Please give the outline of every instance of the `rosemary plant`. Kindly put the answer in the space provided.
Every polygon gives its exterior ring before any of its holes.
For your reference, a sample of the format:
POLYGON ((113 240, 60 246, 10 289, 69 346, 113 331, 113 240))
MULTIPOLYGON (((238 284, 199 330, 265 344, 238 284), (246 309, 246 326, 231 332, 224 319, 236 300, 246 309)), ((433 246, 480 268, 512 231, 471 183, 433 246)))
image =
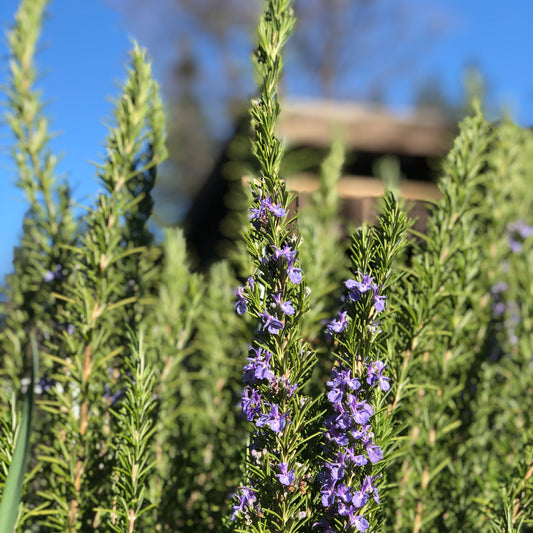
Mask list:
MULTIPOLYGON (((462 124, 453 148, 444 162, 440 188, 443 198, 431 207, 426 232, 417 234, 392 193, 384 198, 377 225, 360 228, 353 235, 350 254, 339 229, 337 185, 344 155, 338 142, 323 164, 320 189, 307 206, 299 205, 281 178, 283 147, 275 134, 284 48, 295 23, 291 0, 265 0, 255 56, 260 92, 252 102, 253 150, 260 171, 251 184, 251 200, 244 239, 235 236, 241 218, 226 218, 224 231, 232 237, 230 262, 215 263, 207 273, 194 272, 182 230, 167 230, 162 247, 155 245, 148 226, 158 165, 166 157, 163 109, 145 52, 135 46, 98 177, 102 190, 82 220, 74 221, 68 187, 55 179, 55 159, 49 149, 49 128, 36 87, 35 50, 47 1, 22 0, 9 39, 11 52, 7 121, 13 133, 17 181, 28 203, 21 240, 14 254, 14 272, 8 276, 0 317, 0 489, 17 533, 166 531, 180 533, 203 531, 262 532, 487 532, 526 533, 533 523, 533 398, 531 384, 533 377, 533 192, 528 181, 533 161, 533 135, 508 122, 489 125, 478 108, 462 124), (15 453, 16 433, 21 431, 20 400, 29 372, 29 338, 36 334, 44 374, 32 391, 38 396, 29 473, 19 477, 15 492, 5 487, 8 469, 23 471, 23 455, 15 453), (246 280, 238 286, 232 267, 246 280)), ((30 425, 24 424, 26 450, 30 425)), ((240 212, 241 194, 233 207, 240 212)))
POLYGON ((291 197, 279 175, 282 152, 281 143, 273 132, 280 109, 277 90, 282 66, 281 51, 292 30, 294 19, 290 0, 268 0, 259 24, 258 45, 255 56, 260 80, 260 96, 252 102, 251 112, 255 135, 253 150, 261 167, 261 175, 251 183, 253 197, 249 229, 246 235, 247 247, 256 271, 237 292, 236 310, 240 315, 248 313, 258 321, 257 330, 249 349, 248 363, 244 366, 243 379, 246 385, 242 395, 242 409, 247 419, 253 426, 246 462, 245 478, 236 496, 232 519, 237 521, 237 531, 297 532, 309 527, 310 514, 310 494, 305 487, 313 480, 315 467, 310 462, 306 444, 313 438, 313 401, 303 392, 316 358, 301 335, 301 316, 307 309, 306 285, 298 260, 300 237, 290 214, 291 197))
POLYGON ((53 417, 51 445, 43 445, 41 459, 53 466, 47 488, 41 492, 55 511, 46 518, 46 525, 54 530, 63 531, 91 530, 99 526, 102 517, 97 508, 111 508, 104 503, 111 498, 109 485, 101 482, 109 475, 114 461, 108 437, 114 432, 112 421, 107 413, 108 407, 119 399, 124 378, 123 356, 126 328, 132 325, 128 307, 139 301, 141 294, 125 296, 132 281, 125 274, 133 270, 128 261, 143 265, 142 254, 147 252, 132 240, 141 237, 130 233, 134 226, 141 236, 147 217, 141 209, 143 197, 138 189, 150 190, 153 179, 148 170, 162 160, 162 119, 156 85, 152 78, 145 54, 136 45, 131 55, 131 71, 116 109, 116 127, 111 130, 108 138, 106 162, 99 168, 99 177, 106 191, 98 197, 95 210, 88 217, 86 229, 72 264, 66 266, 70 274, 55 297, 67 303, 62 318, 64 323, 73 325, 64 331, 62 341, 48 357, 56 364, 52 379, 58 384, 51 388, 46 405, 53 417), (148 180, 148 186, 139 187, 144 178, 148 180))
POLYGON ((382 448, 392 437, 393 428, 384 396, 391 388, 382 340, 380 322, 386 308, 387 290, 398 282, 399 274, 392 271, 393 263, 401 254, 406 244, 407 219, 405 214, 400 211, 393 196, 388 195, 377 226, 359 230, 354 236, 352 255, 353 278, 345 281, 346 292, 343 307, 327 327, 327 331, 334 339, 334 363, 327 386, 328 413, 324 423, 325 447, 322 470, 319 477, 322 509, 322 516, 315 525, 323 532, 377 530, 382 524, 375 507, 380 503, 378 485, 383 485, 381 472, 391 459, 384 457, 382 448))
POLYGON ((29 207, 24 219, 20 246, 16 248, 13 261, 14 273, 7 277, 5 315, 6 325, 0 333, 0 356, 2 360, 2 377, 8 379, 4 386, 9 390, 20 390, 21 361, 29 361, 25 354, 29 352, 29 333, 34 330, 40 343, 57 335, 56 306, 51 293, 61 282, 63 276, 62 269, 70 252, 63 246, 73 243, 75 229, 71 208, 70 193, 67 184, 57 184, 55 173, 57 159, 50 150, 49 143, 51 135, 36 82, 38 74, 35 64, 35 51, 41 31, 41 22, 48 0, 24 0, 20 5, 15 18, 15 24, 8 34, 8 40, 11 53, 6 119, 15 139, 11 154, 16 165, 17 179, 16 184, 24 193, 29 207))
POLYGON ((394 407, 401 410, 395 415, 405 421, 404 457, 397 472, 398 491, 394 497, 395 514, 389 517, 391 528, 396 531, 432 531, 441 528, 457 531, 473 530, 465 522, 469 509, 460 485, 463 481, 457 456, 464 418, 468 414, 463 403, 464 391, 468 390, 470 371, 483 341, 488 321, 488 307, 483 294, 481 234, 483 230, 477 216, 482 197, 488 148, 491 137, 489 126, 479 111, 462 123, 460 134, 444 164, 444 175, 440 183, 443 199, 433 210, 428 226, 428 233, 419 244, 419 252, 413 257, 410 273, 401 296, 403 338, 396 350, 404 356, 398 370, 408 381, 408 385, 398 389, 394 407))

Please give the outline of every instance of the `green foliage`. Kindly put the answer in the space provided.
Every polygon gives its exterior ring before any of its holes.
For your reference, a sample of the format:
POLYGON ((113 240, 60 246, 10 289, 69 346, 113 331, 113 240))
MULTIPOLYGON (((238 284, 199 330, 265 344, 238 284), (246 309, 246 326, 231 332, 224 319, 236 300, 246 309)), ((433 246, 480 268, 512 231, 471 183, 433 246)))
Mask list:
MULTIPOLYGON (((119 96, 97 176, 102 190, 81 220, 74 220, 68 186, 57 181, 48 125, 36 85, 35 51, 47 1, 23 0, 8 38, 11 50, 7 121, 12 131, 18 184, 29 203, 20 242, 14 253, 14 272, 7 277, 0 326, 0 490, 11 516, 1 507, 0 526, 19 532, 198 531, 285 532, 327 531, 324 520, 345 531, 383 531, 526 532, 533 523, 532 449, 533 377, 533 190, 529 185, 533 156, 533 135, 506 121, 496 126, 487 123, 478 107, 461 123, 459 136, 442 166, 441 199, 431 207, 426 232, 417 234, 392 193, 384 196, 377 225, 360 228, 351 238, 351 250, 340 231, 339 200, 336 189, 343 162, 342 146, 336 142, 323 164, 319 191, 301 207, 282 181, 284 150, 274 131, 280 108, 278 92, 285 46, 295 23, 290 0, 265 0, 255 55, 260 92, 251 105, 253 131, 252 148, 260 172, 252 181, 246 232, 242 237, 244 194, 235 196, 226 229, 232 241, 230 260, 214 264, 207 273, 194 272, 182 230, 167 230, 162 246, 155 243, 148 226, 158 166, 166 157, 163 109, 145 52, 134 45, 126 82, 119 96), (330 446, 326 432, 331 409, 327 380, 342 363, 363 385, 357 395, 372 407, 371 433, 381 451, 359 469, 351 468, 346 490, 357 491, 369 478, 379 490, 380 504, 369 494, 362 507, 347 509, 336 503, 324 506, 321 489, 330 446), (29 443, 28 402, 20 415, 21 393, 32 366, 32 334, 41 358, 42 380, 30 384, 26 399, 36 394, 32 450, 26 475, 19 442, 29 443), (375 288, 351 298, 343 279, 371 274, 375 288), (387 387, 370 387, 370 367, 378 361, 385 363, 387 387), (333 330, 340 295, 347 319, 345 329, 333 330), (16 469, 22 493, 11 492, 8 472, 16 469)), ((389 160, 379 171, 397 179, 389 160)))
POLYGON ((330 153, 322 164, 318 191, 313 194, 308 204, 299 209, 298 222, 302 236, 301 253, 301 264, 311 291, 309 298, 309 309, 302 318, 304 335, 308 338, 316 334, 321 321, 333 315, 337 296, 336 292, 347 269, 348 263, 342 239, 339 213, 339 200, 337 192, 337 183, 340 178, 344 159, 344 150, 339 140, 332 145, 330 153))
POLYGON ((20 362, 24 361, 31 367, 29 331, 38 331, 37 341, 41 344, 45 337, 54 336, 54 325, 55 305, 49 288, 56 288, 61 268, 69 254, 61 245, 73 243, 75 229, 71 209, 70 193, 67 185, 56 181, 55 170, 57 159, 50 151, 49 144, 51 136, 36 82, 38 75, 34 65, 35 48, 41 31, 41 21, 48 1, 38 0, 22 2, 16 14, 15 24, 8 34, 8 40, 11 52, 6 119, 14 138, 11 153, 17 169, 17 185, 24 193, 29 207, 24 219, 20 246, 15 249, 13 261, 14 273, 7 277, 7 283, 3 290, 7 299, 0 310, 5 317, 6 326, 0 333, 0 355, 2 362, 2 378, 6 380, 2 385, 10 390, 20 390, 20 362))
POLYGON ((144 515, 151 509, 145 497, 147 490, 146 484, 148 477, 154 466, 154 458, 150 450, 156 428, 153 419, 153 412, 156 406, 153 396, 154 384, 154 372, 147 364, 142 335, 137 343, 132 339, 130 358, 125 360, 130 374, 125 386, 124 398, 118 411, 112 412, 116 426, 114 449, 116 455, 113 479, 115 496, 111 513, 110 526, 115 532, 130 531, 142 527, 144 515))

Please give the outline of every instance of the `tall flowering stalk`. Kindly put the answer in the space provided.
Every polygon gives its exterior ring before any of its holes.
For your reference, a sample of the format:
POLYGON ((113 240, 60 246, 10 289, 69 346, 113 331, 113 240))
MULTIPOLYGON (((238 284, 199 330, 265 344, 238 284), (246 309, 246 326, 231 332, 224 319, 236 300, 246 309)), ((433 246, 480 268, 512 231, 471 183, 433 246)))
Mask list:
POLYGON ((324 446, 322 471, 319 475, 322 511, 322 517, 315 525, 318 530, 330 533, 337 531, 365 531, 381 527, 375 508, 380 502, 378 488, 382 477, 379 472, 384 465, 376 466, 384 459, 381 441, 389 438, 391 423, 383 413, 384 395, 391 387, 389 372, 384 357, 380 323, 386 308, 386 291, 398 276, 392 272, 392 264, 405 247, 406 215, 399 210, 392 194, 387 199, 378 226, 361 230, 355 235, 352 251, 353 278, 345 281, 344 305, 337 315, 327 326, 327 332, 334 340, 334 364, 327 386, 328 413, 324 423, 324 446))
POLYGON ((264 531, 289 533, 307 529, 310 516, 310 495, 306 487, 314 475, 307 456, 306 442, 313 436, 313 404, 303 391, 316 357, 301 337, 300 324, 302 314, 306 309, 306 288, 299 262, 298 252, 300 238, 289 210, 291 198, 279 176, 282 153, 281 144, 274 133, 279 107, 277 88, 282 66, 281 50, 295 24, 290 0, 268 0, 259 25, 258 46, 255 56, 260 79, 260 96, 252 102, 251 112, 255 133, 253 149, 261 168, 261 176, 252 182, 253 203, 250 212, 250 226, 246 238, 248 252, 253 260, 254 272, 245 285, 237 290, 236 312, 240 314, 249 313, 257 320, 257 330, 249 349, 248 361, 243 370, 242 411, 253 427, 246 460, 245 479, 237 494, 232 516, 237 531, 264 531))

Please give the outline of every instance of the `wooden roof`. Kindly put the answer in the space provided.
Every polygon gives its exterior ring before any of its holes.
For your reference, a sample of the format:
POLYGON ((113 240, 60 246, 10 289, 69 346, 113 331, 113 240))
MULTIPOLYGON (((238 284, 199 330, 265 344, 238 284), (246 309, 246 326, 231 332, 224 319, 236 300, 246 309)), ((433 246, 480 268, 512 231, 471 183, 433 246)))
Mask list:
POLYGON ((449 123, 437 112, 427 109, 398 113, 351 102, 320 100, 287 100, 283 104, 278 126, 278 134, 290 145, 329 146, 334 138, 340 136, 347 150, 351 150, 402 155, 427 156, 441 156, 447 152, 456 133, 456 126, 449 123))

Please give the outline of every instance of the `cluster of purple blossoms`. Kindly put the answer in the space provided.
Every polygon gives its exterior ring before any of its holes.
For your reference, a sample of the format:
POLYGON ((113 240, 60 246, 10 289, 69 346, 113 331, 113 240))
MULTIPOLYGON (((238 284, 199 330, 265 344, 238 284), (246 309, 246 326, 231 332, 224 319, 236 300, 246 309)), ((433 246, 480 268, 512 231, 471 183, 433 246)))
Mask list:
MULTIPOLYGON (((386 297, 379 294, 380 286, 375 283, 373 277, 365 273, 357 272, 361 277, 360 281, 350 279, 345 282, 345 285, 348 290, 347 298, 349 302, 358 302, 367 291, 372 291, 374 309, 378 313, 382 312, 385 308, 385 303, 386 297)), ((347 310, 339 311, 337 318, 331 321, 326 328, 327 333, 332 336, 337 333, 341 333, 346 328, 349 319, 347 310)), ((379 333, 379 320, 375 320, 370 325, 373 332, 379 333)))
MULTIPOLYGON (((267 347, 277 345, 276 336, 280 336, 287 326, 287 322, 296 312, 291 295, 294 291, 294 285, 299 285, 304 278, 298 264, 298 251, 292 248, 290 238, 278 246, 272 243, 265 245, 262 256, 258 261, 260 276, 249 278, 246 284, 236 290, 235 310, 241 316, 251 308, 258 319, 258 330, 256 339, 249 348, 248 358, 243 370, 243 381, 245 385, 242 393, 241 406, 244 415, 249 422, 253 423, 256 429, 252 436, 250 448, 250 456, 257 459, 261 465, 264 460, 262 439, 267 436, 270 443, 275 436, 281 436, 291 422, 291 413, 288 401, 296 394, 297 384, 291 383, 288 374, 281 376, 273 366, 276 360, 274 355, 267 347), (273 288, 268 291, 265 285, 273 288)), ((271 196, 265 199, 257 199, 259 206, 250 209, 250 219, 254 227, 262 230, 274 217, 281 218, 288 214, 281 204, 276 204, 271 196)), ((238 501, 233 507, 232 521, 239 515, 247 519, 253 514, 260 515, 261 511, 252 476, 247 486, 241 488, 237 495, 238 501)), ((280 489, 287 490, 296 482, 295 470, 291 469, 288 461, 279 450, 269 448, 268 455, 272 470, 276 472, 274 482, 279 482, 280 489)))
MULTIPOLYGON (((509 286, 505 281, 499 281, 491 287, 491 293, 492 303, 491 307, 492 315, 493 327, 496 332, 504 332, 506 337, 510 344, 514 346, 518 344, 518 338, 517 329, 521 322, 520 310, 521 312, 520 302, 509 300, 507 293, 509 286)), ((501 345, 493 339, 490 352, 490 359, 497 362, 504 354, 501 345)))
MULTIPOLYGON (((262 428, 275 434, 281 434, 290 422, 290 414, 283 411, 284 399, 289 399, 296 393, 297 384, 291 384, 287 376, 277 376, 271 366, 273 354, 265 348, 258 346, 250 346, 247 362, 243 369, 243 381, 246 385, 242 393, 241 406, 244 415, 249 422, 253 422, 258 432, 262 428)), ((232 521, 241 513, 245 515, 253 512, 258 513, 259 509, 253 489, 247 487, 243 487, 237 504, 233 506, 232 521)), ((295 470, 289 470, 289 465, 282 461, 278 465, 279 472, 276 476, 282 486, 290 487, 295 482, 295 470)), ((252 437, 251 451, 256 449, 258 441, 257 431, 252 437)), ((276 450, 269 450, 275 454, 276 450)))
MULTIPOLYGON (((331 406, 331 414, 325 421, 326 450, 330 459, 326 461, 320 474, 321 490, 321 501, 329 517, 336 515, 346 518, 351 526, 360 531, 366 531, 370 525, 361 511, 371 495, 379 505, 378 489, 373 485, 374 477, 365 474, 362 484, 355 490, 348 480, 357 479, 362 475, 356 475, 356 470, 364 468, 369 462, 375 464, 383 458, 382 450, 374 441, 374 435, 371 428, 370 420, 374 413, 373 409, 366 399, 370 391, 364 389, 359 378, 352 377, 350 369, 343 365, 333 369, 331 379, 327 384, 329 391, 327 396, 331 406)), ((384 365, 380 360, 367 364, 366 382, 371 387, 379 386, 383 391, 389 390, 389 378, 383 376, 384 365)), ((316 524, 327 531, 329 526, 328 518, 316 524)))
POLYGON ((259 229, 261 226, 266 224, 268 220, 268 212, 275 216, 279 218, 286 216, 286 211, 281 204, 274 204, 272 201, 272 197, 270 197, 261 200, 258 208, 250 208, 250 220, 256 229, 259 229))
POLYGON ((265 385, 264 389, 270 391, 269 396, 273 398, 273 394, 276 390, 278 394, 284 394, 286 398, 292 398, 298 385, 291 384, 285 376, 276 376, 270 364, 273 354, 263 348, 251 346, 249 350, 248 362, 243 369, 243 381, 248 384, 243 391, 241 403, 242 410, 248 421, 255 423, 256 427, 268 426, 275 433, 282 432, 288 420, 288 415, 281 412, 279 404, 265 399, 258 389, 261 385, 265 385))
POLYGON ((232 522, 236 518, 239 513, 245 514, 252 510, 257 509, 256 498, 254 489, 249 487, 243 486, 237 494, 238 498, 238 503, 233 506, 233 512, 231 518, 232 522))
POLYGON ((273 250, 270 260, 285 269, 286 269, 286 273, 292 283, 297 284, 302 282, 302 270, 296 266, 297 251, 293 249, 287 244, 280 248, 273 246, 273 250))
MULTIPOLYGON (((285 317, 295 315, 295 309, 292 300, 283 298, 282 291, 279 290, 270 295, 266 295, 265 302, 265 308, 259 316, 262 323, 262 330, 270 334, 277 335, 285 326, 285 317)), ((277 278, 280 271, 284 271, 291 282, 296 285, 302 283, 302 274, 301 270, 297 265, 297 251, 292 249, 288 244, 280 249, 273 245, 273 253, 268 257, 263 257, 261 262, 269 267, 271 273, 273 278, 277 278)), ((246 291, 255 288, 255 280, 251 276, 247 282, 246 286, 237 287, 236 293, 235 309, 238 314, 242 315, 246 313, 248 309, 248 303, 246 295, 246 291)))
MULTIPOLYGON (((314 524, 315 528, 327 533, 335 531, 331 521, 335 517, 358 531, 365 532, 371 527, 364 515, 363 508, 371 497, 379 505, 378 489, 374 484, 375 476, 369 475, 369 463, 374 464, 383 459, 382 449, 374 441, 374 434, 370 423, 374 412, 369 402, 376 386, 386 393, 390 388, 390 379, 383 374, 387 365, 378 360, 361 365, 365 372, 360 376, 354 376, 349 365, 340 357, 327 384, 329 390, 327 396, 330 407, 330 414, 325 421, 324 435, 326 440, 325 453, 327 459, 319 476, 321 487, 321 503, 327 513, 321 520, 314 524)), ((360 273, 361 281, 350 279, 344 283, 348 291, 347 303, 359 301, 364 293, 372 290, 374 310, 378 313, 385 309, 385 297, 378 294, 379 288, 370 275, 360 273)), ((327 327, 328 333, 334 335, 343 332, 348 322, 348 312, 344 309, 327 327)), ((375 332, 379 323, 376 319, 372 325, 375 332)))

